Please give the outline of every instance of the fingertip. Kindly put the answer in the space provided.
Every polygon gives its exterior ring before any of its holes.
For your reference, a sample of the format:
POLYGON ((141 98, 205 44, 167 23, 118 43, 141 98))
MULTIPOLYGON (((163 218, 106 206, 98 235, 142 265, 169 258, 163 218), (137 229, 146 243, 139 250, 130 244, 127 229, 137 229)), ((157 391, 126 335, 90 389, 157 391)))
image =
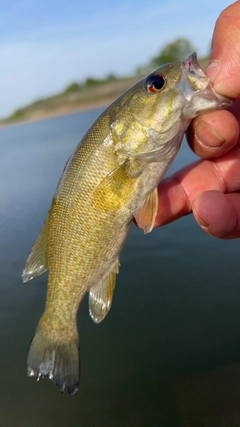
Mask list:
POLYGON ((212 158, 217 157, 226 153, 232 149, 237 144, 239 135, 239 126, 237 120, 231 112, 225 110, 221 110, 202 115, 195 119, 190 126, 187 133, 187 139, 190 147, 197 155, 203 158, 212 158))
POLYGON ((239 194, 224 194, 215 190, 211 190, 199 194, 192 204, 192 209, 195 219, 203 230, 208 234, 216 238, 225 239, 240 237, 240 198, 239 194))

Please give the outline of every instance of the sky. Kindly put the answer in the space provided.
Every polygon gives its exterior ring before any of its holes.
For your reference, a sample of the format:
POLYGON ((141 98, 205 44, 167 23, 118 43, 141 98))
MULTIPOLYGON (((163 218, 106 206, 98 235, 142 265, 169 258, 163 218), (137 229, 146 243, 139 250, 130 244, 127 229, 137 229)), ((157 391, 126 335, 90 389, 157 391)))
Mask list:
POLYGON ((63 91, 72 81, 84 81, 86 77, 103 78, 112 73, 122 77, 133 74, 137 67, 147 64, 165 45, 179 37, 189 38, 200 57, 209 53, 212 34, 216 20, 222 10, 233 2, 224 0, 98 0, 0 0, 0 118, 6 117, 18 108, 36 100, 63 91))

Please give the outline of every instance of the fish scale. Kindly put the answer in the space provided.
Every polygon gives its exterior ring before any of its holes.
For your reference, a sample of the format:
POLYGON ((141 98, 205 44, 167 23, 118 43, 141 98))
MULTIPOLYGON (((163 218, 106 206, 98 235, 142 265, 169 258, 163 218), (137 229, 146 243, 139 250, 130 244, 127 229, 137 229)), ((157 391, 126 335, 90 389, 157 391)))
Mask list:
POLYGON ((41 231, 29 255, 23 274, 23 281, 27 282, 45 271, 49 270, 47 295, 45 310, 40 320, 29 350, 27 362, 29 376, 39 378, 47 376, 63 391, 73 394, 78 390, 80 372, 79 343, 76 318, 79 306, 85 294, 89 291, 89 314, 96 323, 103 320, 111 308, 116 279, 119 268, 119 257, 129 232, 133 217, 146 234, 153 229, 158 207, 158 199, 157 186, 179 150, 183 136, 192 118, 200 113, 228 107, 231 101, 215 92, 206 76, 197 62, 196 55, 192 54, 186 61, 163 65, 138 82, 105 110, 88 131, 67 163, 53 199, 52 205, 41 231))

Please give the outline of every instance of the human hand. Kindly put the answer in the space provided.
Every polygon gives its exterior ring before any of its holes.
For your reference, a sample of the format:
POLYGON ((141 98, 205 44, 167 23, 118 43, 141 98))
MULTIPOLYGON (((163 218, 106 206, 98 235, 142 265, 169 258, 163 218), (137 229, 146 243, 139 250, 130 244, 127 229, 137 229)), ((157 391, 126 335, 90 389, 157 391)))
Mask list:
POLYGON ((170 177, 163 180, 159 186, 159 207, 156 219, 155 226, 166 224, 192 211, 196 220, 205 232, 213 236, 226 239, 240 237, 240 154, 239 135, 240 113, 240 24, 240 2, 237 1, 222 12, 216 23, 213 37, 211 58, 207 73, 216 91, 235 100, 229 111, 218 111, 202 115, 193 120, 187 134, 188 143, 195 153, 204 159, 187 166, 170 177))

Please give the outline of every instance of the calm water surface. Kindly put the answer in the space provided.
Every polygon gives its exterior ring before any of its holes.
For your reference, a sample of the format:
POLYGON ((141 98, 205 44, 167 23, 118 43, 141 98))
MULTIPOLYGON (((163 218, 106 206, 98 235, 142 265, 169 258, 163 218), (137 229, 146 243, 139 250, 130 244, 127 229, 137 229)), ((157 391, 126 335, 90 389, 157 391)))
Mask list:
MULTIPOLYGON (((102 110, 96 110, 40 122, 11 127, 0 130, 0 319, 0 427, 201 427, 240 426, 240 303, 239 240, 221 241, 205 236, 190 216, 157 230, 146 236, 134 225, 121 257, 121 271, 118 277, 112 310, 102 324, 96 326, 88 316, 86 298, 82 303, 78 318, 81 347, 82 371, 80 389, 74 396, 61 395, 56 387, 47 379, 38 383, 26 376, 25 361, 29 344, 44 307, 47 279, 45 274, 22 286, 21 275, 26 259, 45 218, 59 178, 69 156, 84 133, 102 110)), ((194 157, 185 142, 170 171, 175 170, 192 161, 194 157)))

